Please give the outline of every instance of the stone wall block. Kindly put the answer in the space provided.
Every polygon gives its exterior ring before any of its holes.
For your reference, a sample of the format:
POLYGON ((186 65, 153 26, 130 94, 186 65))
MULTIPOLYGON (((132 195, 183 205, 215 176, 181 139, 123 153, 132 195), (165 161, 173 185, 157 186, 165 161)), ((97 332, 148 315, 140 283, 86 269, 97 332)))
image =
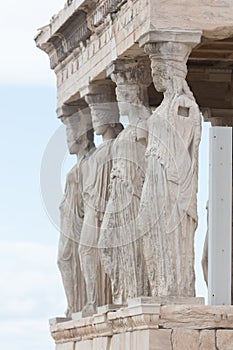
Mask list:
POLYGON ((85 341, 77 342, 75 347, 74 350, 94 350, 93 344, 93 340, 83 340, 85 341))
MULTIPOLYGON (((122 333, 113 335, 110 346, 110 348, 109 350, 131 349, 130 345, 131 341, 131 336, 130 332, 125 332, 127 333, 122 333)), ((92 350, 96 350, 98 349, 94 349, 92 350)))
POLYGON ((213 330, 204 330, 200 332, 199 349, 200 350, 216 350, 215 341, 215 331, 213 330))
POLYGON ((199 331, 195 330, 183 329, 174 329, 172 334, 172 338, 173 350, 197 350, 199 347, 199 331))
MULTIPOLYGON (((99 338, 94 338, 93 341, 93 350, 99 350, 97 349, 105 350, 109 350, 110 343, 111 341, 111 337, 97 337, 99 338)), ((77 350, 79 350, 78 348, 77 350)))
POLYGON ((149 330, 149 346, 148 350, 172 350, 172 344, 171 337, 172 331, 167 329, 168 330, 159 329, 161 330, 149 330))
POLYGON ((73 342, 66 342, 68 343, 64 343, 58 344, 56 346, 56 350, 76 350, 75 345, 75 343, 73 342))
POLYGON ((219 350, 232 350, 233 348, 233 330, 217 330, 216 334, 217 348, 219 350))

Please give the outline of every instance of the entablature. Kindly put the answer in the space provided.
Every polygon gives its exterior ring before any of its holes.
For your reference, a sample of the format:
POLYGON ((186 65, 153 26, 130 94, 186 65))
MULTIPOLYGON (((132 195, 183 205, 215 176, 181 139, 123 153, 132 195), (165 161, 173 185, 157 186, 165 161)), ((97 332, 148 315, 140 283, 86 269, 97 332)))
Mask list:
MULTIPOLYGON (((201 107, 220 108, 227 109, 232 107, 232 80, 233 58, 233 3, 229 1, 220 1, 198 0, 194 8, 191 0, 182 1, 172 0, 155 1, 149 0, 103 0, 99 1, 79 0, 68 0, 62 11, 51 19, 50 24, 42 28, 36 39, 37 46, 46 52, 50 56, 51 67, 57 75, 58 101, 58 108, 69 101, 73 101, 90 82, 101 79, 106 79, 109 73, 108 68, 117 60, 134 59, 147 56, 138 42, 147 37, 158 31, 186 31, 191 39, 195 32, 202 32, 201 42, 194 47, 188 61, 188 80, 201 107), (205 20, 211 13, 212 17, 210 21, 205 20), (175 27, 179 18, 180 28, 175 27), (182 16, 186 8, 187 17, 182 16), (213 90, 218 91, 215 99, 213 90), (173 5, 173 16, 171 11, 173 5)), ((160 104, 161 98, 152 85, 148 88, 151 107, 160 104)))

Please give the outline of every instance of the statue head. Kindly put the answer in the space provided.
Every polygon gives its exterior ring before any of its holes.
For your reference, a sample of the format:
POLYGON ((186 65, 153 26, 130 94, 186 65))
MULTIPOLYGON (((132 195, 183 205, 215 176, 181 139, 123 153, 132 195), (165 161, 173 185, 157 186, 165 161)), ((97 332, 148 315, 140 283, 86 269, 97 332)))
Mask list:
POLYGON ((90 110, 86 108, 75 113, 70 116, 66 117, 62 117, 62 121, 66 126, 67 143, 70 154, 74 154, 78 155, 87 153, 94 145, 94 138, 93 129, 91 121, 90 110))
POLYGON ((142 86, 138 84, 119 84, 116 89, 116 91, 118 102, 119 110, 121 116, 127 116, 129 121, 129 125, 136 125, 140 119, 141 120, 147 119, 149 114, 149 110, 146 106, 148 101, 148 97, 147 90, 142 86))
POLYGON ((147 49, 150 53, 150 45, 153 46, 153 50, 151 46, 151 50, 150 57, 152 62, 151 66, 152 70, 153 82, 155 87, 158 92, 165 92, 167 89, 170 82, 176 77, 180 78, 185 79, 187 74, 187 67, 186 65, 191 49, 190 45, 184 43, 172 42, 158 42, 154 48, 154 44, 148 44, 147 49))
POLYGON ((120 123, 113 123, 109 124, 106 124, 100 125, 95 128, 95 131, 96 135, 101 135, 103 136, 107 134, 108 132, 108 139, 116 138, 120 132, 124 129, 123 125, 120 123))
POLYGON ((101 135, 104 136, 109 129, 114 129, 119 122, 119 114, 118 107, 116 102, 108 102, 106 103, 101 103, 93 105, 92 103, 91 107, 92 117, 92 122, 94 130, 97 135, 101 135))
POLYGON ((116 93, 117 97, 120 114, 120 115, 124 116, 126 115, 128 116, 132 107, 132 106, 140 104, 140 89, 139 85, 135 84, 119 84, 116 89, 116 93))

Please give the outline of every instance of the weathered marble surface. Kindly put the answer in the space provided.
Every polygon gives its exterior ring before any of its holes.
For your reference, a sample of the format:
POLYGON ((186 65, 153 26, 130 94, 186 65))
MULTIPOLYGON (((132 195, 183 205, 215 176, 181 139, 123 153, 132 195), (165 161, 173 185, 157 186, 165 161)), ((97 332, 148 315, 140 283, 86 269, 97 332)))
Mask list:
POLYGON ((84 203, 84 217, 81 232, 79 249, 78 251, 81 263, 81 267, 85 280, 86 286, 87 302, 82 311, 84 316, 95 313, 98 306, 111 303, 112 299, 110 280, 106 275, 101 265, 98 248, 99 232, 109 195, 110 174, 112 167, 112 147, 113 139, 122 131, 123 127, 119 122, 119 116, 117 106, 114 102, 114 90, 112 85, 107 83, 104 86, 100 84, 96 86, 87 94, 86 99, 90 107, 92 116, 92 125, 97 135, 102 135, 103 142, 87 160, 85 167, 86 171, 82 178, 84 183, 82 195, 84 203))
MULTIPOLYGON (((68 175, 65 200, 61 206, 61 241, 58 260, 68 301, 68 316, 82 309, 84 315, 95 313, 98 306, 111 303, 126 304, 129 297, 152 296, 164 298, 194 297, 194 237, 197 224, 197 211, 196 204, 198 164, 198 150, 201 132, 199 105, 205 113, 205 118, 219 124, 232 123, 232 107, 233 29, 233 3, 229 0, 199 0, 194 3, 190 0, 107 0, 95 1, 68 0, 63 10, 51 20, 50 24, 42 28, 36 39, 37 45, 47 53, 57 78, 58 114, 68 124, 68 145, 71 153, 81 156, 79 162, 68 175), (103 143, 95 150, 92 141, 90 148, 86 138, 93 134, 93 126, 96 134, 103 136, 103 143), (89 111, 82 122, 71 123, 76 108, 89 111), (128 117, 129 124, 123 131, 118 128, 120 116, 128 117), (91 118, 92 123, 87 131, 85 126, 91 118), (84 134, 84 138, 77 137, 76 132, 84 134), (198 96, 196 101, 191 90, 198 96)), ((199 349, 209 348, 228 349, 232 344, 232 308, 212 308, 186 305, 182 298, 184 305, 163 305, 162 301, 152 304, 130 305, 126 308, 51 326, 51 331, 57 343, 57 350, 82 349, 141 349, 144 343, 147 349, 199 349), (228 328, 225 332, 219 328, 228 328)))
POLYGON ((98 246, 101 252, 101 260, 104 267, 112 282, 113 303, 125 304, 128 298, 144 295, 149 295, 150 292, 149 287, 145 262, 143 255, 142 241, 137 232, 137 218, 139 207, 142 188, 145 176, 145 149, 146 135, 142 135, 139 125, 147 120, 151 112, 145 106, 148 102, 148 97, 146 92, 146 88, 150 83, 151 79, 149 65, 146 66, 144 60, 138 62, 126 61, 120 61, 113 69, 111 75, 112 79, 116 82, 116 93, 120 114, 128 117, 129 124, 119 135, 113 144, 113 160, 111 173, 110 192, 102 225, 98 246))
POLYGON ((195 282, 194 269, 194 235, 197 225, 197 197, 198 151, 201 135, 201 121, 199 109, 185 79, 187 73, 186 62, 191 51, 191 44, 172 42, 162 42, 155 44, 146 44, 145 49, 151 59, 153 80, 156 90, 164 93, 164 98, 161 104, 148 120, 148 126, 149 134, 146 154, 147 164, 140 205, 138 224, 143 239, 144 253, 152 292, 154 296, 172 295, 183 296, 195 296, 194 286, 195 282))
MULTIPOLYGON (((156 0, 100 1, 80 1, 76 0, 62 10, 58 15, 53 17, 50 24, 42 28, 36 39, 37 46, 49 54, 51 65, 55 71, 57 77, 58 97, 58 108, 68 101, 73 101, 73 95, 82 94, 81 90, 88 86, 89 81, 104 77, 106 67, 111 64, 113 60, 123 56, 130 58, 140 56, 144 53, 138 46, 139 39, 144 36, 153 35, 154 30, 177 28, 184 30, 199 30, 203 32, 203 37, 208 41, 229 38, 233 30, 233 5, 231 0, 199 0, 194 3, 192 0, 162 0, 156 0), (74 29, 77 22, 79 22, 77 34, 74 29), (70 31, 65 28, 69 22, 70 31)), ((211 50, 211 46, 206 48, 211 50)), ((227 54, 221 58, 226 58, 227 54)))
POLYGON ((69 318, 73 312, 81 311, 86 301, 86 289, 83 275, 80 268, 80 260, 78 251, 83 220, 83 202, 82 193, 83 189, 81 180, 82 176, 82 165, 85 158, 89 157, 91 153, 95 150, 93 133, 89 132, 91 124, 91 117, 90 113, 84 113, 80 111, 62 119, 65 124, 67 132, 67 142, 70 153, 78 156, 78 162, 70 171, 67 175, 65 191, 64 196, 60 205, 61 220, 60 237, 58 253, 58 265, 61 273, 62 279, 66 294, 68 304, 66 314, 69 318))
POLYGON ((68 301, 68 316, 75 312, 82 310, 84 317, 96 313, 98 306, 111 303, 126 304, 128 299, 142 296, 177 297, 195 297, 194 284, 195 280, 194 267, 194 236, 197 224, 197 210, 196 205, 198 150, 200 139, 201 125, 200 112, 192 93, 186 81, 187 69, 186 64, 192 48, 200 41, 201 32, 179 31, 153 32, 153 43, 150 38, 142 38, 140 43, 148 57, 115 60, 105 73, 112 78, 97 80, 90 84, 82 91, 85 101, 80 100, 82 108, 78 114, 69 115, 66 106, 60 111, 62 120, 66 122, 68 145, 71 153, 81 156, 78 164, 68 176, 65 204, 61 206, 62 219, 61 224, 62 232, 59 250, 59 264, 68 301), (148 88, 152 80, 156 89, 165 95, 161 104, 153 113, 149 105, 148 88), (93 128, 97 135, 102 135, 103 143, 95 150, 93 142, 93 128), (120 115, 128 118, 129 124, 124 130, 119 122, 120 115), (78 273, 74 273, 70 266, 78 267, 78 273), (91 137, 91 145, 86 140, 91 137))
POLYGON ((135 305, 120 309, 114 312, 109 312, 95 315, 91 317, 82 319, 59 323, 50 327, 52 335, 56 342, 56 350, 64 349, 68 350, 71 345, 76 349, 117 350, 121 349, 168 350, 172 349, 213 350, 222 349, 220 350, 232 349, 233 345, 233 328, 232 324, 233 306, 225 306, 181 305, 168 305, 135 303, 135 305))

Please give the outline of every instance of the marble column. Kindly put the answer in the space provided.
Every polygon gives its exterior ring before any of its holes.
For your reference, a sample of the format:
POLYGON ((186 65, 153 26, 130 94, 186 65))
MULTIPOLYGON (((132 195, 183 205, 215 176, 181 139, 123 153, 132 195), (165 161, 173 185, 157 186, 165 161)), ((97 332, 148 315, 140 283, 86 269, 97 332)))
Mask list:
POLYGON ((87 156, 94 148, 92 129, 92 125, 90 111, 88 108, 82 108, 86 106, 84 101, 74 106, 63 105, 57 112, 58 116, 66 126, 67 143, 70 154, 77 156, 77 162, 67 175, 64 196, 60 205, 60 236, 58 252, 58 265, 61 275, 67 299, 67 307, 66 316, 71 317, 73 313, 81 311, 86 302, 86 291, 84 278, 80 266, 80 261, 78 251, 81 231, 83 223, 83 211, 82 184, 80 180, 82 173, 82 168, 83 158, 87 156))
POLYGON ((87 298, 87 302, 83 310, 83 316, 87 316, 97 312, 97 306, 103 305, 111 303, 111 285, 108 277, 101 266, 98 247, 99 234, 101 225, 109 195, 109 191, 110 175, 112 167, 112 158, 111 154, 113 141, 123 128, 119 121, 119 115, 115 95, 115 84, 110 80, 92 82, 85 92, 85 99, 90 108, 91 112, 93 127, 96 134, 102 136, 102 142, 87 162, 88 171, 84 179, 84 188, 83 192, 84 202, 84 220, 81 235, 79 251, 82 269, 86 284, 87 298))
POLYGON ((139 43, 150 58, 154 85, 157 91, 164 93, 164 98, 161 104, 148 120, 148 126, 149 134, 146 154, 147 160, 147 167, 145 181, 143 186, 139 213, 140 217, 139 229, 143 237, 144 256, 146 261, 152 295, 161 297, 170 296, 191 297, 195 296, 194 247, 194 237, 197 224, 197 200, 196 196, 198 183, 198 151, 201 134, 201 121, 199 109, 186 81, 187 69, 187 61, 193 47, 200 42, 201 33, 197 31, 159 30, 149 32, 140 39, 139 43))
POLYGON ((122 131, 114 142, 113 149, 113 165, 111 173, 110 189, 110 194, 102 224, 99 245, 101 249, 101 259, 106 272, 111 279, 113 299, 114 303, 118 304, 122 304, 126 303, 128 298, 144 295, 149 295, 149 286, 142 251, 142 243, 141 239, 137 234, 137 229, 136 225, 142 185, 144 180, 145 170, 145 146, 147 134, 146 131, 146 120, 150 114, 148 103, 147 88, 151 82, 151 76, 150 67, 148 59, 142 58, 135 60, 118 60, 108 67, 107 73, 116 84, 116 95, 120 113, 122 117, 128 117, 128 126, 122 131))

